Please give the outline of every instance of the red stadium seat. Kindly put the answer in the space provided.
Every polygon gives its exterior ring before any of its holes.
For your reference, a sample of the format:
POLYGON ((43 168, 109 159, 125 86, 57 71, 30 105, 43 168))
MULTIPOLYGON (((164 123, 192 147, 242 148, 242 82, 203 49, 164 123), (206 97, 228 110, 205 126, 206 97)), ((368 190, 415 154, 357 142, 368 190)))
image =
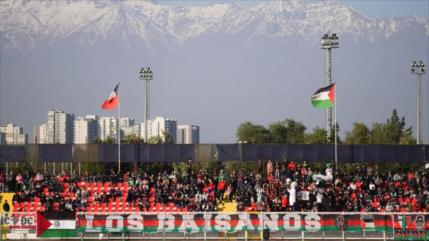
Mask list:
POLYGON ((175 203, 170 202, 169 205, 168 211, 171 212, 175 211, 175 207, 176 208, 174 204, 175 203))
POLYGON ((59 209, 59 205, 60 206, 58 202, 54 202, 53 206, 55 211, 60 211, 59 209))
POLYGON ((256 211, 257 205, 256 207, 256 203, 252 202, 251 205, 251 207, 252 211, 256 211))
POLYGON ((13 212, 15 212, 19 210, 20 210, 20 204, 18 202, 14 202, 13 207, 13 212))

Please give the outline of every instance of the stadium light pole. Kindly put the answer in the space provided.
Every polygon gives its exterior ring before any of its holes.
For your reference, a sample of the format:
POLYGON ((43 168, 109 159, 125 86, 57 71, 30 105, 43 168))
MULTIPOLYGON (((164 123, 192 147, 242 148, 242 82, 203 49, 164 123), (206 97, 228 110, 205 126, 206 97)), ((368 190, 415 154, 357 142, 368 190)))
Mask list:
POLYGON ((422 144, 421 139, 421 79, 422 75, 426 73, 426 67, 422 60, 418 60, 420 61, 412 61, 411 68, 411 74, 415 74, 417 76, 416 81, 417 81, 416 85, 416 92, 417 90, 416 97, 416 126, 416 134, 417 144, 422 144))
POLYGON ((149 66, 145 68, 143 66, 140 70, 140 78, 141 80, 145 80, 145 111, 144 115, 145 131, 145 138, 144 136, 145 143, 148 143, 148 127, 149 107, 149 81, 153 79, 153 73, 149 66))
MULTIPOLYGON (((337 35, 338 34, 333 33, 331 34, 327 33, 322 36, 321 41, 321 48, 326 50, 325 51, 325 85, 327 86, 331 84, 332 84, 332 49, 335 48, 339 48, 339 39, 337 35)), ((329 142, 332 128, 332 108, 328 108, 327 110, 326 108, 326 124, 327 138, 329 142)))

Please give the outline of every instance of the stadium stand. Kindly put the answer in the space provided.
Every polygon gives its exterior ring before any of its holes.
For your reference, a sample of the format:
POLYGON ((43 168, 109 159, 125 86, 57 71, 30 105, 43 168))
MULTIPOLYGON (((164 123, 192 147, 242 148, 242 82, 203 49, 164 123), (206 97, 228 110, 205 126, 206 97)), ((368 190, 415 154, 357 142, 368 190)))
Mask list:
POLYGON ((83 211, 92 212, 157 212, 218 211, 222 209, 228 211, 310 211, 395 212, 426 212, 429 208, 429 173, 424 170, 394 173, 363 166, 357 169, 351 174, 339 172, 335 173, 329 165, 323 173, 315 172, 304 163, 298 164, 292 161, 272 163, 270 160, 262 170, 246 171, 232 171, 228 174, 221 170, 212 174, 202 170, 195 173, 191 167, 181 173, 175 172, 149 173, 145 172, 140 174, 126 173, 120 176, 112 171, 107 175, 102 176, 92 175, 71 176, 66 172, 56 176, 38 173, 34 175, 17 173, 8 181, 4 178, 0 178, 1 186, 14 193, 12 207, 14 211, 42 211, 65 212, 83 211))

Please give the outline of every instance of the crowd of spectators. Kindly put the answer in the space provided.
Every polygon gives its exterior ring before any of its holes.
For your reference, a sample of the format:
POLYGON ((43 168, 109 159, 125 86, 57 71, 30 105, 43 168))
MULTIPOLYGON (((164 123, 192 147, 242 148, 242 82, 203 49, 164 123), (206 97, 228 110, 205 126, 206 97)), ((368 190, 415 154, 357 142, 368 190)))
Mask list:
POLYGON ((215 211, 225 202, 236 202, 238 211, 316 211, 420 212, 429 210, 429 171, 424 169, 405 172, 392 173, 373 166, 359 166, 351 173, 333 170, 329 164, 322 173, 315 171, 304 162, 299 164, 292 161, 278 162, 267 161, 261 164, 261 168, 249 171, 233 170, 228 173, 222 169, 211 172, 203 170, 194 171, 191 162, 181 171, 149 173, 151 172, 117 174, 113 170, 106 175, 70 175, 66 172, 56 176, 38 173, 34 175, 23 173, 10 174, 6 177, 2 172, 0 176, 0 188, 5 191, 15 192, 13 199, 14 205, 26 202, 39 202, 46 210, 67 211, 88 211, 91 205, 115 202, 120 202, 120 208, 137 206, 139 211, 147 211, 156 204, 173 205, 179 210, 196 211, 215 211))

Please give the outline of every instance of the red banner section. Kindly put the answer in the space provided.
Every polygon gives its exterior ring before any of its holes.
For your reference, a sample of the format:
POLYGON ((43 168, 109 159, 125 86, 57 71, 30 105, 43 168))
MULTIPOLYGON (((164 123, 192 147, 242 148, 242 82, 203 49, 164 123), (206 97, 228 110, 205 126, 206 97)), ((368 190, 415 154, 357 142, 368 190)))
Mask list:
POLYGON ((260 231, 267 228, 271 231, 295 231, 316 232, 323 231, 368 232, 387 232, 391 234, 397 234, 402 237, 404 233, 411 233, 417 235, 426 235, 429 225, 428 217, 424 215, 380 214, 376 213, 370 214, 351 213, 345 214, 309 213, 188 213, 182 214, 168 213, 110 214, 81 213, 77 215, 77 222, 76 227, 79 232, 144 232, 148 233, 161 232, 223 232, 252 231, 260 231))

